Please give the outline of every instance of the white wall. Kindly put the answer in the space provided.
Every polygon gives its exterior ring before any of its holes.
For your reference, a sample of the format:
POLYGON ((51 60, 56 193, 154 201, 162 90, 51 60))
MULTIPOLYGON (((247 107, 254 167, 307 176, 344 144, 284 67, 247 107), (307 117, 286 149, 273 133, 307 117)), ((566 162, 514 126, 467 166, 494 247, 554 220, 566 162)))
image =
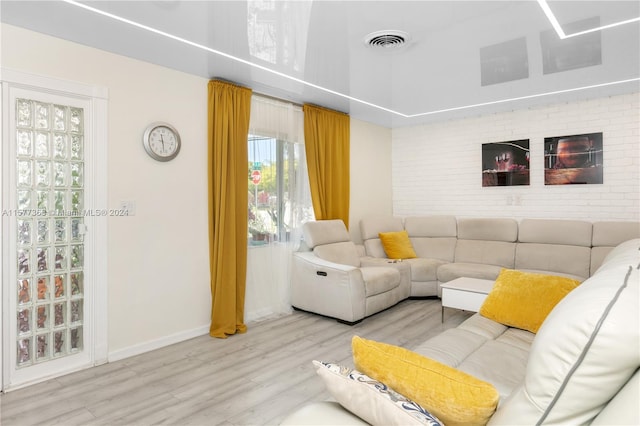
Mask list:
POLYGON ((393 147, 393 210, 395 215, 448 214, 471 217, 556 218, 592 220, 640 220, 640 145, 639 94, 635 93, 571 103, 412 127, 394 129, 392 133, 393 147), (604 168, 603 185, 544 185, 543 146, 545 137, 590 133, 603 132, 604 168), (483 143, 530 139, 530 186, 481 187, 481 152, 483 143))
POLYGON ((210 311, 207 221, 206 150, 206 120, 207 80, 7 25, 2 25, 2 66, 26 72, 106 87, 109 92, 108 115, 108 200, 110 208, 117 208, 121 200, 135 201, 136 216, 108 218, 108 326, 110 359, 119 358, 192 334, 206 332, 210 311), (142 145, 142 135, 147 125, 155 121, 166 121, 174 125, 181 134, 182 148, 178 158, 164 164, 153 160, 145 152, 142 145))
MULTIPOLYGON (((207 84, 208 80, 8 25, 2 24, 1 67, 104 87, 109 91, 108 179, 109 207, 117 208, 122 200, 136 201, 136 215, 124 218, 114 217, 108 218, 108 280, 109 284, 108 317, 110 360, 118 359, 209 331, 210 305, 208 250, 206 137, 207 133, 207 84), (142 145, 142 135, 146 126, 153 121, 168 121, 180 131, 183 146, 178 157, 169 163, 155 162, 145 152, 142 145)), ((361 215, 370 212, 391 214, 391 130, 351 119, 351 158, 352 186, 351 220, 356 229, 361 215)), ((245 316, 250 319, 267 315, 259 303, 248 304, 245 316)))
POLYGON ((368 215, 391 215, 392 211, 391 160, 391 130, 383 127, 357 120, 351 119, 351 152, 350 165, 351 169, 350 184, 350 234, 353 241, 357 243, 362 242, 359 224, 361 218, 368 215))

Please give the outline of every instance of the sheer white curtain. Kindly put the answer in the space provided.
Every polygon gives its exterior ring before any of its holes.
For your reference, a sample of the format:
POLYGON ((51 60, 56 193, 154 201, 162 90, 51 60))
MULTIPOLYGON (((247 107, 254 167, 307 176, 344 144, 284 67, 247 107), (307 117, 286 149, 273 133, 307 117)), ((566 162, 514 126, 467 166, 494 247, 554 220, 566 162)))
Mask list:
POLYGON ((301 223, 313 219, 304 146, 303 112, 301 106, 253 94, 249 132, 249 161, 254 163, 254 168, 262 170, 262 179, 273 179, 277 181, 278 190, 264 191, 258 192, 258 185, 249 188, 256 193, 250 195, 250 199, 270 206, 271 218, 261 211, 267 222, 272 226, 270 238, 265 241, 256 242, 249 246, 247 264, 247 282, 245 304, 245 321, 252 321, 271 316, 285 314, 291 312, 290 299, 290 273, 292 252, 297 249, 301 238, 301 223), (274 169, 278 169, 278 177, 270 176, 274 169))

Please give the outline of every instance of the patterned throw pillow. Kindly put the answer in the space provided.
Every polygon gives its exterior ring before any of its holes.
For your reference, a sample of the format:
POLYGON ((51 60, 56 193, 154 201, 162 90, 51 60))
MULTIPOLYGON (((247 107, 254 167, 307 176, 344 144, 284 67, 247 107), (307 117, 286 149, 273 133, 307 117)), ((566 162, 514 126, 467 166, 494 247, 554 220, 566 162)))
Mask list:
POLYGON ((320 362, 314 360, 313 363, 316 368, 317 373, 323 380, 329 392, 343 407, 372 425, 421 425, 442 426, 441 422, 433 415, 416 403, 399 394, 385 385, 359 372, 337 364, 320 362))
POLYGON ((356 368, 369 376, 386 384, 427 409, 448 426, 461 425, 485 425, 494 413, 499 401, 499 393, 494 386, 471 375, 402 347, 353 336, 352 341, 353 360, 356 368))

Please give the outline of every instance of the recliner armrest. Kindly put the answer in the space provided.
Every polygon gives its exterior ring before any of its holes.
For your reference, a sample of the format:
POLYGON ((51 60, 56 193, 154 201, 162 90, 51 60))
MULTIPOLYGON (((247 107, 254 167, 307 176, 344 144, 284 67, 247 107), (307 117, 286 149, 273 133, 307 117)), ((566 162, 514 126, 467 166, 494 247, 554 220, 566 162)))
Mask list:
POLYGON ((295 260, 296 257, 312 263, 319 267, 323 267, 337 271, 343 271, 345 272, 357 269, 359 268, 349 265, 341 264, 329 261, 321 258, 317 256, 312 252, 297 252, 293 254, 295 260))
POLYGON ((297 308, 317 313, 349 322, 354 322, 364 318, 366 311, 366 292, 364 280, 360 268, 336 263, 321 259, 311 252, 295 252, 292 259, 291 304, 297 308))

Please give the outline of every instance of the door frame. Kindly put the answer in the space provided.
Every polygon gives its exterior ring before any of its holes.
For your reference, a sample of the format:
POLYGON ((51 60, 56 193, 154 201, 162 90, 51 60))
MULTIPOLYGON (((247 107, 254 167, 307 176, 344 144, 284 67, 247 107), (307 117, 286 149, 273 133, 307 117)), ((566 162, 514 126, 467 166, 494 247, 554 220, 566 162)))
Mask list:
MULTIPOLYGON (((90 128, 85 128, 85 137, 91 145, 86 151, 85 164, 85 177, 90 184, 89 198, 85 198, 85 205, 95 209, 107 209, 108 199, 107 185, 108 103, 108 88, 95 86, 4 68, 0 68, 0 132, 3 142, 0 152, 0 187, 2 191, 1 207, 3 212, 9 210, 9 191, 5 190, 10 181, 8 162, 12 160, 9 155, 9 147, 11 123, 9 121, 11 105, 9 104, 11 88, 22 89, 68 97, 82 99, 90 104, 85 114, 90 114, 90 128)), ((107 303, 108 299, 108 248, 107 243, 108 217, 85 217, 87 232, 91 234, 91 244, 85 247, 85 261, 92 266, 86 275, 87 282, 91 282, 93 295, 90 308, 93 313, 92 327, 93 345, 84 349, 90 352, 90 364, 79 368, 86 368, 105 363, 108 359, 107 303)), ((72 371, 56 371, 49 375, 32 381, 18 384, 9 383, 10 378, 9 333, 4 331, 9 322, 9 290, 10 268, 8 251, 10 244, 8 231, 11 217, 2 216, 0 276, 2 280, 2 290, 0 294, 0 359, 2 367, 0 371, 0 391, 8 391, 66 374, 72 371)))

